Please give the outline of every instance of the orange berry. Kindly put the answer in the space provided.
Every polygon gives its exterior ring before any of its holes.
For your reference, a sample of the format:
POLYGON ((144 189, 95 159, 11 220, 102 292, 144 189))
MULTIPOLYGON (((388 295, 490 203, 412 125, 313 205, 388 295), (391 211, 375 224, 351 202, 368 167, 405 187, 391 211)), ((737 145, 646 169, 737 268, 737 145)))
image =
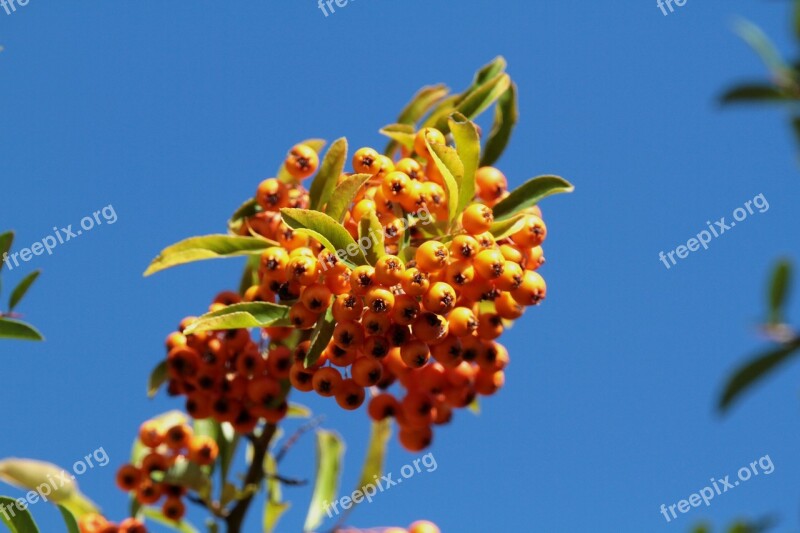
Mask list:
POLYGON ((425 365, 428 361, 430 357, 430 350, 428 344, 420 340, 415 339, 408 342, 401 346, 401 358, 406 365, 411 368, 419 368, 425 365))
POLYGON ((476 172, 475 178, 479 197, 486 201, 491 201, 499 199, 507 192, 508 186, 507 180, 504 174, 495 167, 480 167, 476 172))
POLYGON ((420 520, 415 522, 409 526, 409 530, 408 533, 441 533, 439 528, 436 525, 429 521, 424 520, 420 520))
POLYGON ((401 285, 405 293, 411 296, 421 296, 427 292, 430 286, 430 282, 428 274, 416 268, 409 268, 404 273, 401 285))
POLYGON ((456 307, 448 314, 449 332, 458 337, 462 337, 470 335, 476 331, 478 327, 478 322, 472 310, 465 307, 456 307))
POLYGON ((196 436, 192 438, 188 446, 189 452, 188 456, 190 461, 202 466, 213 464, 216 459, 219 451, 218 446, 215 440, 208 436, 202 436, 196 436))
POLYGON ((494 220, 492 209, 486 205, 480 204, 471 204, 464 212, 462 218, 462 227, 471 235, 478 235, 488 231, 494 220))
POLYGON ((512 241, 516 244, 527 248, 531 248, 536 246, 540 246, 545 240, 547 233, 546 225, 542 219, 534 215, 529 215, 524 218, 524 224, 522 228, 511 236, 512 241))
POLYGON ((424 342, 430 343, 444 338, 448 331, 448 323, 443 317, 431 312, 424 312, 417 318, 412 326, 412 330, 414 337, 424 342))
POLYGON ((382 376, 382 365, 378 360, 372 357, 363 356, 356 359, 351 368, 352 378, 360 387, 370 387, 376 385, 380 380, 382 376))
POLYGON ((141 470, 130 464, 126 464, 119 469, 116 475, 116 483, 119 488, 124 491, 131 491, 136 489, 142 478, 142 474, 141 470))
POLYGON ((505 374, 501 371, 487 371, 482 368, 477 371, 475 382, 475 390, 478 394, 485 395, 492 395, 504 385, 505 379, 505 374))
POLYGON ((296 361, 291 367, 289 379, 294 388, 303 392, 310 392, 313 388, 312 380, 314 375, 314 371, 305 368, 303 361, 296 361))
POLYGON ((487 280, 494 280, 500 277, 504 271, 505 259, 500 251, 496 249, 484 250, 478 253, 474 260, 474 267, 478 275, 487 280))
POLYGON ((495 309, 497 313, 501 318, 509 320, 514 320, 520 317, 524 312, 524 307, 517 303, 509 292, 502 292, 498 298, 494 300, 495 305, 495 309))
POLYGON ((420 306, 415 298, 407 294, 396 295, 394 306, 392 310, 392 320, 396 323, 402 325, 411 325, 420 313, 420 306))
POLYGON ((193 435, 193 431, 191 427, 185 424, 179 424, 168 429, 166 433, 164 442, 170 448, 174 450, 180 450, 186 447, 193 435))
POLYGON ((168 497, 162 507, 162 513, 166 518, 175 522, 179 522, 184 516, 186 511, 185 506, 180 498, 176 497, 168 497))
POLYGON ((472 262, 463 260, 451 262, 447 267, 445 273, 445 281, 454 287, 462 287, 469 284, 474 280, 475 272, 472 262))
POLYGON ((445 314, 455 307, 456 299, 456 295, 455 291, 448 283, 442 282, 435 282, 430 287, 423 297, 423 304, 427 310, 437 314, 445 314))
POLYGON ((393 293, 386 289, 379 287, 372 287, 367 292, 364 298, 364 301, 368 310, 374 313, 390 313, 395 305, 395 298, 393 293))
POLYGON ((341 385, 335 396, 337 404, 344 409, 349 410, 354 410, 361 406, 365 399, 365 392, 363 387, 359 385, 352 379, 347 379, 342 381, 341 385))
POLYGON ((501 317, 499 315, 492 313, 487 313, 479 315, 478 320, 479 326, 478 324, 477 334, 478 338, 484 340, 492 340, 500 336, 503 331, 503 325, 501 317))
POLYGON ((363 312, 364 306, 361 297, 353 294, 340 294, 335 298, 332 309, 333 317, 336 322, 352 321, 360 319, 363 312))
POLYGON ((371 266, 364 265, 356 267, 352 272, 350 279, 351 289, 354 294, 361 295, 363 296, 375 283, 375 269, 371 266))
POLYGON ((290 281, 294 281, 304 286, 308 286, 315 283, 321 272, 318 260, 313 257, 308 257, 301 254, 290 259, 286 267, 287 274, 290 281))
POLYGON ((495 285, 502 291, 510 291, 516 289, 521 285, 524 275, 524 270, 520 267, 518 263, 512 261, 506 260, 503 266, 503 271, 499 277, 495 279, 495 285))
POLYGON ((404 173, 409 176, 412 180, 420 180, 422 176, 423 170, 421 164, 413 158, 402 158, 395 165, 396 170, 404 173))
POLYGON ((157 422, 151 420, 145 422, 140 426, 139 435, 139 440, 146 446, 152 448, 156 448, 163 442, 165 434, 157 422))
POLYGON ((80 533, 102 533, 110 524, 103 516, 95 513, 89 513, 82 516, 79 520, 79 524, 80 533))
POLYGON ((463 349, 462 344, 459 338, 453 335, 448 335, 441 343, 434 345, 431 349, 432 356, 442 365, 449 368, 457 365, 461 362, 463 349))
POLYGON ((384 358, 388 353, 391 347, 389 342, 385 337, 373 335, 366 338, 363 349, 363 352, 367 355, 379 359, 384 358))
POLYGON ((332 298, 332 293, 325 285, 319 284, 314 284, 306 288, 301 295, 301 301, 311 312, 320 313, 330 306, 332 298))
POLYGON ((275 178, 270 178, 261 182, 258 187, 256 193, 256 202, 266 211, 276 211, 288 204, 288 197, 286 185, 275 178))
POLYGON ((403 172, 394 171, 385 175, 381 182, 381 191, 384 197, 390 200, 398 200, 406 194, 410 178, 403 172))
POLYGON ((352 164, 355 172, 365 174, 376 175, 380 169, 379 162, 380 154, 375 150, 367 146, 356 151, 353 157, 352 164))
POLYGON ((297 302, 291 306, 289 313, 289 320, 296 329, 309 329, 313 327, 319 318, 319 313, 316 313, 308 309, 308 307, 301 302, 297 302))
POLYGON ((136 498, 142 505, 150 505, 156 503, 161 497, 163 493, 163 487, 160 483, 156 483, 149 479, 143 479, 136 490, 136 498))
POLYGON ((380 284, 386 287, 391 287, 401 282, 405 271, 405 267, 398 257, 391 255, 384 255, 376 261, 375 270, 375 281, 380 284))
POLYGON ((365 331, 369 335, 383 335, 388 332, 392 324, 392 319, 390 315, 386 313, 376 313, 372 311, 366 311, 363 315, 361 321, 365 331))
POLYGON ((446 246, 439 242, 435 241, 427 241, 418 248, 415 253, 415 260, 419 269, 424 272, 435 272, 445 267, 449 258, 449 252, 446 246))
POLYGON ((325 367, 317 370, 312 379, 312 384, 313 388, 320 396, 327 397, 333 397, 339 390, 343 381, 341 374, 336 369, 329 367, 325 367))
POLYGON ((456 259, 470 260, 479 252, 481 248, 478 242, 474 237, 467 235, 458 235, 450 242, 450 254, 456 259))
POLYGON ((400 443, 407 451, 414 452, 419 452, 431 445, 433 438, 433 434, 431 428, 426 426, 421 428, 411 427, 401 427, 398 436, 400 443))
POLYGON ((537 305, 546 297, 546 284, 543 278, 537 273, 527 269, 524 274, 522 283, 519 287, 511 292, 514 299, 517 303, 524 306, 537 305))
POLYGON ((396 398, 391 394, 387 393, 381 393, 371 399, 368 405, 368 413, 371 419, 375 421, 379 421, 396 415, 400 408, 400 404, 396 398))
POLYGON ((147 530, 144 524, 138 520, 134 518, 127 518, 121 522, 118 529, 118 533, 147 533, 147 530))
POLYGON ((364 334, 364 327, 359 323, 351 321, 345 321, 337 324, 334 329, 333 338, 333 342, 342 349, 347 350, 357 347, 363 344, 365 335, 364 334))
POLYGON ((297 179, 304 179, 312 175, 317 169, 319 165, 319 157, 315 150, 308 146, 303 144, 298 144, 293 147, 288 154, 284 164, 287 171, 290 175, 297 179))

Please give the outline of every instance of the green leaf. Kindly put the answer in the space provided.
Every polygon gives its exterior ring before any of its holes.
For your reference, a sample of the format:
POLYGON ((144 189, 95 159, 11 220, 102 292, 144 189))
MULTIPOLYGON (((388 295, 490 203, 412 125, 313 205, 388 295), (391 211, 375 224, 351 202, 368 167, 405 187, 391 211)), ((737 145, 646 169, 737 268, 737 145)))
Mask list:
POLYGON ((769 321, 772 325, 783 323, 784 319, 784 308, 790 288, 791 276, 792 276, 791 263, 787 260, 781 260, 776 265, 773 271, 770 287, 769 296, 769 308, 770 316, 769 321))
POLYGON ((152 262, 143 275, 148 276, 165 269, 196 261, 259 254, 273 246, 269 241, 253 237, 217 234, 190 238, 165 248, 152 262))
POLYGON ((435 143, 431 143, 426 139, 426 145, 437 168, 443 177, 448 200, 449 215, 448 220, 451 224, 458 214, 458 208, 460 196, 459 191, 459 184, 463 178, 464 172, 464 166, 458 156, 456 150, 448 146, 435 143))
POLYGON ((229 225, 237 222, 245 218, 248 218, 256 214, 261 211, 261 209, 255 198, 250 198, 241 205, 232 215, 229 221, 229 225))
POLYGON ((206 331, 255 328, 256 327, 291 326, 288 318, 290 307, 269 302, 246 302, 228 306, 222 309, 212 312, 203 315, 189 325, 184 332, 188 335, 206 331))
POLYGON ((267 453, 264 460, 264 470, 267 475, 267 496, 263 519, 263 529, 264 533, 271 533, 274 529, 281 517, 289 508, 291 504, 282 501, 282 492, 280 482, 273 476, 277 474, 277 465, 274 457, 271 453, 267 453))
POLYGON ((15 235, 13 231, 8 231, 0 234, 0 272, 5 265, 5 256, 11 249, 15 235))
POLYGON ((317 439, 316 480, 311 501, 303 530, 308 531, 314 530, 322 523, 326 504, 333 502, 336 498, 341 474, 344 445, 341 439, 337 434, 324 430, 317 430, 317 439))
POLYGON ((49 483, 55 479, 59 480, 57 490, 53 490, 47 497, 50 502, 63 505, 78 517, 87 512, 97 512, 97 506, 80 492, 73 475, 64 477, 62 474, 65 470, 53 464, 37 460, 16 458, 10 458, 0 461, 0 480, 12 485, 28 491, 36 490, 41 486, 49 483))
POLYGON ((41 272, 39 269, 27 275, 17 286, 11 294, 9 306, 9 311, 12 311, 23 298, 29 289, 39 276, 41 272))
POLYGON ((199 493, 201 493, 209 488, 210 481, 197 463, 181 458, 174 463, 167 472, 154 472, 152 475, 156 481, 164 482, 170 485, 177 485, 185 487, 199 493))
MULTIPOLYGON (((500 96, 507 91, 511 84, 511 80, 508 74, 502 73, 488 81, 465 97, 462 101, 457 104, 454 111, 462 114, 469 119, 474 119, 501 97, 500 96)), ((434 126, 445 134, 449 133, 449 125, 447 121, 447 117, 440 117, 434 126)))
POLYGON ((796 339, 776 349, 767 352, 750 361, 735 371, 728 381, 719 403, 719 410, 725 412, 739 396, 746 390, 782 365, 789 361, 800 350, 800 339, 796 339))
POLYGON ((320 242, 326 248, 335 254, 339 250, 347 251, 348 258, 343 261, 357 266, 367 264, 363 251, 359 248, 352 237, 342 225, 327 214, 309 210, 290 208, 282 208, 281 212, 284 222, 294 230, 308 235, 320 242), (355 255, 350 255, 348 247, 354 251, 355 255))
POLYGON ((13 517, 10 511, 6 511, 6 513, 0 513, 0 522, 6 525, 11 533, 39 533, 39 530, 29 510, 20 511, 16 504, 16 500, 8 497, 2 496, 0 502, 4 509, 13 507, 13 517))
POLYGON ((230 423, 224 422, 219 424, 219 429, 217 437, 217 442, 219 450, 219 456, 218 460, 220 471, 221 480, 223 484, 227 481, 230 467, 236 451, 240 437, 234 430, 230 423))
POLYGON ((499 240, 507 237, 521 230, 525 223, 525 215, 519 214, 507 219, 496 221, 490 227, 489 231, 496 240, 499 240))
POLYGON ((320 210, 328 202, 336 188, 339 178, 343 172, 346 163, 348 148, 347 140, 343 137, 335 141, 328 150, 323 160, 319 171, 314 178, 310 190, 310 205, 313 210, 320 210))
POLYGON ((372 176, 368 174, 354 174, 344 179, 341 184, 336 187, 336 193, 328 202, 324 212, 331 218, 340 223, 344 220, 345 215, 358 192, 361 188, 372 176))
POLYGON ((412 125, 416 124, 431 108, 434 105, 449 93, 449 89, 444 84, 439 84, 431 86, 426 86, 419 90, 398 116, 398 123, 412 125))
POLYGON ((71 511, 60 505, 58 505, 58 508, 61 513, 67 529, 67 533, 80 533, 76 517, 75 517, 71 511))
POLYGON ((734 30, 743 40, 749 44, 760 57, 770 71, 780 82, 785 83, 792 80, 792 76, 789 68, 781 57, 774 45, 766 35, 759 27, 747 20, 743 19, 738 19, 734 25, 734 30))
POLYGON ((288 406, 287 415, 288 418, 310 418, 313 414, 310 408, 304 405, 292 402, 289 402, 288 406))
POLYGON ((522 185, 513 191, 508 196, 493 207, 494 217, 496 221, 505 219, 513 216, 522 210, 536 205, 540 200, 548 196, 560 193, 569 193, 574 190, 574 186, 559 176, 545 175, 530 179, 522 185))
POLYGON ((363 243, 362 239, 366 237, 371 244, 365 251, 366 258, 369 263, 374 266, 378 260, 385 255, 385 236, 383 228, 375 213, 371 211, 367 216, 363 217, 359 223, 359 243, 363 243))
POLYGON ((42 341, 44 339, 40 332, 31 325, 15 319, 0 317, 0 338, 34 341, 42 341))
POLYGON ((379 479, 383 474, 388 443, 391 435, 391 427, 389 418, 384 420, 372 423, 370 438, 368 444, 367 451, 362 468, 361 476, 357 488, 360 489, 369 484, 373 484, 377 475, 379 479))
POLYGON ((455 113, 449 120, 449 126, 456 144, 456 150, 459 158, 463 165, 463 176, 459 183, 458 213, 462 212, 473 200, 475 193, 475 175, 478 168, 480 156, 480 140, 477 128, 475 124, 459 113, 455 113))
POLYGON ((160 388, 168 379, 167 360, 163 360, 152 370, 148 380, 147 393, 148 398, 153 398, 157 393, 160 388))
MULTIPOLYGON (((319 155, 326 144, 326 141, 321 139, 308 139, 296 144, 304 144, 310 147, 319 155)), ((276 175, 277 179, 284 183, 295 183, 297 180, 289 174, 282 162, 276 175)))
POLYGON ((488 81, 494 78, 498 75, 504 72, 507 66, 507 62, 503 56, 497 56, 490 62, 477 71, 472 85, 467 91, 470 92, 475 90, 488 81))
POLYGON ((722 104, 741 103, 757 103, 787 101, 797 100, 799 98, 777 87, 770 85, 754 84, 735 86, 723 94, 720 99, 722 104))
POLYGON ((332 310, 330 306, 321 320, 318 320, 312 332, 310 346, 305 359, 304 364, 305 368, 309 368, 316 363, 325 348, 328 344, 332 336, 336 324, 332 314, 332 310))
POLYGON ((143 512, 144 516, 153 521, 181 533, 200 533, 197 529, 185 520, 178 522, 173 521, 164 516, 161 510, 151 507, 144 507, 143 512))
MULTIPOLYGON (((380 129, 379 132, 393 140, 398 144, 409 150, 413 150, 415 137, 415 131, 413 125, 409 124, 390 124, 380 129)), ((393 149, 396 144, 389 144, 393 149)), ((389 155, 393 152, 391 152, 384 155, 389 155)))
POLYGON ((514 128, 519 119, 517 93, 516 84, 511 83, 507 91, 500 96, 495 111, 495 116, 492 129, 485 144, 480 166, 491 166, 499 159, 507 146, 514 128))

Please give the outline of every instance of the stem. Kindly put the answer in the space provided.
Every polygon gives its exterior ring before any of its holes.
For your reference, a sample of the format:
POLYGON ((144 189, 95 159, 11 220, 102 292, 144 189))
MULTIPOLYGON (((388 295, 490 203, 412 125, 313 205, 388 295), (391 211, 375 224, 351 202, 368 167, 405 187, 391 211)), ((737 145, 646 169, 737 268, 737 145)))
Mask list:
MULTIPOLYGON (((253 449, 253 458, 241 488, 245 489, 251 485, 260 486, 265 476, 263 464, 271 441, 275 433, 277 426, 272 423, 268 423, 265 427, 261 435, 252 439, 253 449)), ((225 521, 227 528, 227 533, 241 533, 241 529, 248 509, 255 495, 256 490, 254 493, 239 501, 227 516, 225 521)))

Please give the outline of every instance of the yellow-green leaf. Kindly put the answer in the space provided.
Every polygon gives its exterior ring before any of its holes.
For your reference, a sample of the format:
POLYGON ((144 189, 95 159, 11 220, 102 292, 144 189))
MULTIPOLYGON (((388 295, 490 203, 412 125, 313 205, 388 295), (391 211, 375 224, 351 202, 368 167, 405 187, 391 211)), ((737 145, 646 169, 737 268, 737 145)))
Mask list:
POLYGON ((253 237, 218 234, 190 238, 165 248, 152 262, 143 275, 147 276, 168 268, 196 261, 259 254, 273 246, 269 241, 253 237))
POLYGON ((80 533, 76 517, 72 512, 63 506, 57 505, 59 510, 65 523, 67 529, 67 533, 80 533))
POLYGON ((292 418, 309 418, 312 416, 312 412, 310 408, 304 405, 292 402, 289 402, 288 407, 287 413, 287 417, 292 418))
POLYGON ((303 530, 308 531, 314 530, 322 523, 326 508, 326 504, 333 502, 336 498, 340 480, 342 465, 342 459, 344 451, 344 443, 338 435, 332 432, 324 430, 317 430, 317 439, 316 479, 311 501, 303 530))
POLYGON ((81 493, 73 476, 68 474, 65 470, 51 463, 31 459, 10 458, 0 461, 0 480, 26 490, 36 490, 46 485, 51 489, 51 482, 56 480, 57 486, 47 497, 48 501, 57 504, 62 504, 69 508, 73 513, 79 513, 96 510, 96 506, 81 493))
POLYGON ((187 335, 206 331, 238 329, 246 329, 258 327, 285 326, 291 325, 288 319, 290 307, 269 302, 246 302, 228 306, 219 310, 204 314, 189 325, 184 332, 187 335))
POLYGON ((458 156, 456 150, 448 146, 435 143, 431 143, 426 139, 426 145, 437 168, 442 175, 444 180, 448 201, 449 216, 448 220, 451 224, 458 214, 458 208, 460 195, 459 190, 459 184, 463 178, 464 172, 464 166, 458 156))
POLYGON ((522 213, 509 218, 494 222, 491 226, 489 231, 496 241, 507 237, 521 230, 525 223, 525 217, 522 213))
POLYGON ((308 235, 320 242, 323 246, 333 253, 343 252, 338 256, 345 262, 354 265, 367 265, 366 257, 347 230, 337 221, 327 214, 316 211, 292 208, 282 208, 281 212, 284 222, 294 230, 308 235), (343 257, 346 251, 347 257, 343 257))
POLYGON ((0 502, 2 509, 11 509, 11 511, 6 511, 0 514, 0 522, 7 526, 11 533, 39 533, 39 530, 28 509, 21 511, 16 506, 16 500, 8 497, 2 496, 0 502))
POLYGON ((167 365, 166 360, 162 361, 152 370, 148 380, 147 393, 148 398, 153 398, 157 393, 160 388, 168 379, 167 365))
POLYGON ((514 128, 519 118, 517 96, 516 84, 511 83, 507 91, 499 97, 495 111, 495 116, 492 129, 485 143, 483 155, 480 162, 481 166, 491 166, 499 159, 507 146, 514 128))
POLYGON ((267 499, 264 511, 263 520, 263 529, 264 533, 271 533, 274 529, 283 514, 290 508, 290 503, 282 501, 282 494, 280 482, 273 477, 277 472, 277 467, 275 459, 271 453, 267 453, 264 460, 264 470, 267 476, 267 499))
POLYGON ((344 169, 346 163, 348 148, 347 140, 343 137, 335 141, 328 150, 323 160, 319 171, 313 179, 309 193, 310 197, 310 205, 312 209, 319 210, 328 202, 336 188, 338 180, 344 169))
POLYGON ((9 252, 13 243, 14 237, 14 231, 8 231, 0 234, 0 271, 5 266, 5 262, 3 261, 5 254, 9 252))
POLYGON ((475 175, 478 168, 480 156, 480 139, 476 125, 461 114, 456 112, 449 120, 449 125, 456 144, 456 150, 459 158, 463 165, 463 176, 459 183, 458 213, 462 212, 473 200, 475 193, 475 175))
POLYGON ((389 418, 384 420, 372 423, 371 432, 367 450, 362 469, 360 480, 357 488, 360 489, 369 484, 374 484, 376 477, 380 478, 383 474, 388 442, 391 435, 391 427, 389 418))
POLYGON ((305 358, 304 365, 306 369, 315 364, 332 337, 335 326, 335 321, 332 314, 332 310, 329 306, 325 314, 316 324, 312 332, 310 341, 310 346, 305 358))
POLYGON ((553 194, 564 193, 569 193, 574 190, 574 186, 559 176, 547 175, 531 178, 525 183, 513 191, 505 198, 493 207, 493 211, 495 220, 499 221, 513 216, 522 210, 536 205, 542 199, 553 194))
POLYGON ((14 319, 4 317, 0 317, 0 338, 33 341, 42 341, 44 339, 40 332, 33 326, 24 322, 14 319))
POLYGON ((359 243, 363 245, 365 237, 371 244, 365 250, 366 257, 369 263, 374 266, 378 260, 385 255, 385 238, 384 229, 374 212, 369 212, 367 216, 363 217, 359 223, 359 243))
POLYGON ((335 194, 328 201, 324 212, 333 219, 340 223, 344 220, 345 215, 358 192, 361 188, 372 176, 368 174, 354 174, 344 179, 336 188, 335 194))
POLYGON ((409 124, 390 124, 380 129, 379 132, 407 149, 412 150, 414 146, 415 132, 413 125, 409 124))

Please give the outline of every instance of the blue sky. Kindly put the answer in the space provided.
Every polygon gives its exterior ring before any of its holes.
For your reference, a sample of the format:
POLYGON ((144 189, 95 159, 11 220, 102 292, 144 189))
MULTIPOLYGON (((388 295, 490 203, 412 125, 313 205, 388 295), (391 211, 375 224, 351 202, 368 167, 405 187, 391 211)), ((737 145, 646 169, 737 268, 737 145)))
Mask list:
MULTIPOLYGON (((762 345, 756 334, 768 268, 780 254, 798 258, 796 200, 800 192, 793 142, 785 115, 774 109, 721 110, 715 99, 733 81, 764 76, 759 59, 730 31, 733 14, 751 18, 789 51, 788 3, 745 0, 712 3, 690 0, 666 18, 653 2, 525 2, 357 0, 326 18, 313 1, 220 3, 71 3, 34 0, 11 15, 0 10, 0 83, 3 89, 0 152, 0 228, 15 228, 20 248, 111 204, 118 217, 3 276, 6 287, 37 267, 45 272, 20 310, 48 336, 45 344, 2 343, 2 456, 29 456, 68 465, 103 446, 112 462, 79 478, 82 487, 113 519, 122 519, 128 502, 113 486, 114 470, 126 460, 140 421, 181 404, 162 396, 151 402, 144 397, 145 377, 163 355, 162 340, 183 316, 200 313, 217 291, 237 284, 239 261, 198 264, 143 279, 142 270, 161 248, 186 236, 223 231, 226 217, 276 169, 289 145, 303 138, 348 136, 352 146, 383 143, 376 130, 393 119, 418 86, 439 81, 461 90, 478 67, 501 53, 520 88, 521 121, 500 165, 515 186, 535 174, 558 173, 577 185, 575 194, 547 199, 542 205, 548 225, 547 261, 548 300, 503 337, 512 357, 505 390, 484 402, 481 417, 461 412, 451 426, 438 430, 433 448, 438 468, 384 494, 352 515, 354 526, 405 525, 418 518, 433 519, 445 532, 524 531, 684 531, 702 518, 725 524, 737 516, 777 514, 783 531, 797 530, 798 502, 797 364, 755 392, 722 419, 713 410, 726 374, 762 345), (668 524, 658 510, 768 454, 775 472, 755 478, 668 524), (762 193, 770 209, 753 215, 667 271, 658 258, 762 193)), ((341 432, 348 445, 344 487, 355 486, 369 425, 365 413, 341 413, 332 403, 308 396, 299 398, 341 432)), ((283 474, 307 478, 313 469, 313 439, 296 446, 283 474)), ((278 531, 299 531, 310 490, 286 489, 294 507, 278 531)), ((38 503, 35 514, 47 532, 61 530, 55 510, 38 503)), ((388 467, 394 471, 416 457, 392 444, 388 467)), ((248 531, 258 531, 259 517, 254 515, 248 531)))

